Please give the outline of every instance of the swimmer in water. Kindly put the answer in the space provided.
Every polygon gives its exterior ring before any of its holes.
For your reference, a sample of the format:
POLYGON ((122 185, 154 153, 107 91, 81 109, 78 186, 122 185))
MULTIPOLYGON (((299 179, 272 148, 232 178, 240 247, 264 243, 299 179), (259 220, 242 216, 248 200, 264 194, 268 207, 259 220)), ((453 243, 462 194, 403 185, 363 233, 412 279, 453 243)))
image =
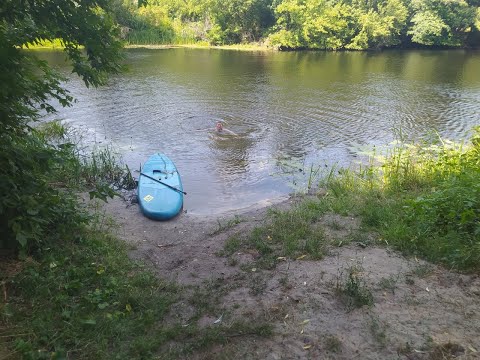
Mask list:
MULTIPOLYGON (((213 127, 214 132, 221 134, 226 134, 235 136, 239 136, 236 133, 224 127, 222 122, 220 121, 218 121, 215 125, 214 129, 213 127)), ((199 129, 196 131, 211 131, 212 129, 210 128, 208 129, 199 129)))
POLYGON ((224 133, 237 136, 235 135, 238 135, 232 131, 228 129, 224 128, 222 122, 218 121, 215 126, 215 131, 219 133, 224 133))

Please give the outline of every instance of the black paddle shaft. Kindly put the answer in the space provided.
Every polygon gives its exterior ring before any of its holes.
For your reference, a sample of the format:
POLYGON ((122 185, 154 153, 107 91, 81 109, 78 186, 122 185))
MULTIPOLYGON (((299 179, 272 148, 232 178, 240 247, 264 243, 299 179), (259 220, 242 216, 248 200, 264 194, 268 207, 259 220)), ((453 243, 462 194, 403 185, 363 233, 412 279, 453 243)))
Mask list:
POLYGON ((145 177, 157 182, 173 190, 181 193, 185 195, 187 195, 187 193, 177 188, 163 182, 148 175, 144 173, 140 173, 141 176, 145 176, 145 177))

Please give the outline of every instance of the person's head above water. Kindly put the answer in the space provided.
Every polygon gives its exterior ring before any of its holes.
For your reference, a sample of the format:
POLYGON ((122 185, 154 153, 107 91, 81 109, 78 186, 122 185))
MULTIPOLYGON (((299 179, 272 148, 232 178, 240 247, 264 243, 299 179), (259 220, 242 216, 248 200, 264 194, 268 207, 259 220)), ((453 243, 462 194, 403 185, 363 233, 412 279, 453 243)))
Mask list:
POLYGON ((220 121, 216 123, 215 127, 216 131, 220 132, 221 131, 223 130, 223 125, 220 121))

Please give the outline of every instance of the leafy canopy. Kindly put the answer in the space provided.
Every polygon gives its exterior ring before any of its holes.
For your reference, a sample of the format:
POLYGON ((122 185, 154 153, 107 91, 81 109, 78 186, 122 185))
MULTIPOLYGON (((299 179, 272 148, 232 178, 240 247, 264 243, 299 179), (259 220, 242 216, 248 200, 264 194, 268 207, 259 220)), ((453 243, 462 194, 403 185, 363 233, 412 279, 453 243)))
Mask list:
POLYGON ((55 189, 51 183, 51 172, 62 163, 62 151, 46 143, 31 127, 31 122, 39 118, 39 111, 54 112, 53 101, 58 101, 61 106, 68 106, 73 99, 61 84, 62 78, 51 69, 45 61, 40 60, 31 52, 25 50, 29 45, 60 39, 71 62, 74 72, 82 78, 87 86, 96 86, 103 83, 107 74, 120 71, 120 55, 121 43, 118 39, 118 29, 110 15, 110 0, 3 0, 0 9, 0 111, 0 194, 0 247, 21 247, 25 249, 43 241, 46 235, 55 233, 75 217, 66 215, 76 213, 75 201, 66 192, 55 189))

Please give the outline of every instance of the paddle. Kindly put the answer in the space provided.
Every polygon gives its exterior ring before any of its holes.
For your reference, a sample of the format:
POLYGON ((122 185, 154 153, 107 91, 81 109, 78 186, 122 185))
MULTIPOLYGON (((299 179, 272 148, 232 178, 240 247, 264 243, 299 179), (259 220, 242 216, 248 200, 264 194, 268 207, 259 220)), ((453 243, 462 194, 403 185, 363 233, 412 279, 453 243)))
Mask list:
POLYGON ((185 195, 187 195, 187 193, 181 190, 163 182, 150 176, 146 174, 141 172, 140 175, 143 176, 144 176, 165 186, 173 190, 181 193, 185 195))

